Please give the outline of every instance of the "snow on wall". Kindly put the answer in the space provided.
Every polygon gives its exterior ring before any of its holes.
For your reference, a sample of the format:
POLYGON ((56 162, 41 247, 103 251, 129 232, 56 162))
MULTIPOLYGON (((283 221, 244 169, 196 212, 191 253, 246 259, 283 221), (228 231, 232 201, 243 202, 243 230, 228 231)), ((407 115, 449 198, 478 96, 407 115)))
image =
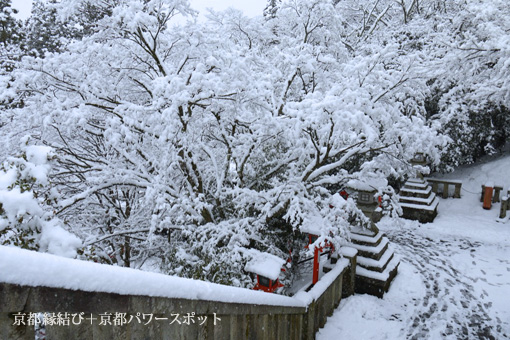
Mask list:
POLYGON ((343 258, 338 260, 337 264, 335 266, 332 270, 321 277, 321 278, 309 292, 302 291, 298 292, 294 297, 296 299, 301 301, 307 305, 314 301, 318 299, 342 272, 345 268, 349 266, 350 262, 347 258, 343 258))
POLYGON ((304 307, 303 302, 294 298, 234 287, 227 286, 155 273, 139 271, 134 269, 94 263, 66 258, 53 255, 26 250, 14 247, 0 246, 0 282, 32 286, 41 286, 77 290, 113 293, 128 295, 141 295, 198 300, 197 299, 223 302, 286 306, 304 307))
POLYGON ((198 300, 205 300, 229 303, 245 303, 252 304, 297 307, 305 307, 313 301, 319 298, 351 262, 345 258, 339 259, 333 270, 322 276, 318 283, 308 292, 303 291, 291 297, 211 283, 161 274, 141 271, 133 269, 71 259, 44 253, 26 250, 14 247, 0 246, 0 282, 32 286, 38 286, 97 292, 114 293, 124 295, 137 295, 198 300))

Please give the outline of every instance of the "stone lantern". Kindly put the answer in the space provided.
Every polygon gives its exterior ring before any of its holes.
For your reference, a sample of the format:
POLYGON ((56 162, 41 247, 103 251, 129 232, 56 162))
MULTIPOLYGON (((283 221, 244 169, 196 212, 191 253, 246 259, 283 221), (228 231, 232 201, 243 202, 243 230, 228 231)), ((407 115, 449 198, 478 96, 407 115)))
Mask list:
POLYGON ((354 192, 354 196, 358 207, 373 222, 377 222, 381 219, 382 215, 382 209, 380 208, 380 204, 379 197, 376 195, 380 188, 387 186, 387 182, 386 179, 373 179, 369 180, 352 180, 347 183, 347 187, 354 192))
MULTIPOLYGON (((413 157, 410 162, 413 166, 414 167, 418 168, 421 167, 426 167, 427 165, 427 158, 425 154, 421 152, 417 152, 413 157)), ((420 179, 424 178, 423 174, 420 170, 416 169, 416 177, 420 179)))
POLYGON ((279 288, 285 286, 279 282, 279 275, 282 271, 282 267, 286 261, 272 254, 262 252, 252 249, 250 254, 252 258, 245 266, 245 271, 254 274, 256 278, 256 283, 253 289, 273 293, 279 288))

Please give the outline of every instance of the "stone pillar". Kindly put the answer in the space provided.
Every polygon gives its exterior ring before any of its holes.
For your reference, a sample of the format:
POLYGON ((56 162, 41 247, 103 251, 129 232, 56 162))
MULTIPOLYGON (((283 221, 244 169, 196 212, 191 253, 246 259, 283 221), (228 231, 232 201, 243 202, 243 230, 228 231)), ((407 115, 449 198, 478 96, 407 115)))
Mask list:
POLYGON ((495 192, 493 197, 493 201, 492 201, 493 203, 500 202, 500 193, 502 189, 502 187, 495 186, 494 189, 495 192))
POLYGON ((437 194, 438 190, 438 183, 434 181, 433 183, 432 181, 432 191, 437 194))
POLYGON ((506 217, 506 213, 508 209, 509 198, 508 196, 504 196, 502 199, 501 203, 499 219, 500 218, 502 219, 506 217))
POLYGON ((342 288, 342 292, 341 294, 342 298, 354 295, 355 291, 356 265, 357 267, 357 250, 354 248, 346 247, 342 247, 341 251, 343 257, 347 258, 350 262, 349 266, 343 276, 342 288))
POLYGON ((462 184, 460 183, 456 183, 455 185, 455 189, 453 197, 456 198, 461 198, 461 188, 462 184))
POLYGON ((448 198, 449 190, 449 184, 445 182, 443 182, 443 198, 448 198))

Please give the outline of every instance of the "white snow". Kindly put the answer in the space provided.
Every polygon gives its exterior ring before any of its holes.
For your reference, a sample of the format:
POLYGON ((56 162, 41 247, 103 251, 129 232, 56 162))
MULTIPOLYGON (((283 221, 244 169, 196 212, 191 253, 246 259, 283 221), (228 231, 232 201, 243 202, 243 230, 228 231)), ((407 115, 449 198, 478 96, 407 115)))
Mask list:
POLYGON ((400 196, 400 199, 401 203, 405 203, 401 201, 408 201, 420 203, 428 205, 433 201, 437 194, 433 193, 427 198, 412 197, 406 196, 400 196))
POLYGON ((351 240, 354 240, 362 242, 373 243, 377 242, 383 235, 383 233, 382 232, 378 232, 375 236, 369 236, 352 233, 350 235, 351 240))
POLYGON ((372 179, 354 180, 354 179, 347 182, 347 187, 360 191, 376 191, 383 187, 387 186, 387 180, 383 178, 370 178, 372 179))
POLYGON ((387 294, 381 299, 367 295, 356 295, 342 300, 334 315, 328 319, 326 326, 317 333, 317 339, 448 339, 509 338, 510 332, 510 222, 496 223, 501 203, 495 203, 491 210, 484 210, 480 201, 480 186, 491 180, 503 183, 507 187, 510 182, 510 157, 506 156, 490 163, 462 168, 441 177, 459 179, 463 182, 461 199, 440 199, 437 216, 433 223, 421 224, 416 221, 384 218, 378 225, 381 231, 387 234, 401 259, 399 272, 387 294))
POLYGON ((250 250, 253 252, 251 260, 245 265, 245 270, 256 274, 264 276, 272 280, 276 280, 280 274, 282 266, 284 265, 286 261, 274 255, 254 250, 250 250))
POLYGON ((356 268, 356 275, 358 275, 381 281, 386 281, 388 278, 391 271, 395 269, 395 267, 399 265, 400 261, 400 259, 398 256, 394 256, 388 265, 383 272, 378 272, 366 269, 362 267, 358 266, 356 268))
POLYGON ((344 246, 342 247, 341 247, 339 251, 341 255, 350 258, 351 258, 357 255, 358 252, 356 248, 344 246))
POLYGON ((429 186, 428 185, 427 183, 409 182, 410 181, 406 182, 406 186, 407 186, 420 189, 425 189, 429 186))
POLYGON ((419 178, 410 178, 409 177, 408 182, 414 183, 418 183, 423 184, 425 181, 423 179, 419 178))
POLYGON ((25 172, 30 176, 35 178, 36 180, 42 184, 47 184, 47 175, 51 167, 48 163, 48 159, 51 155, 52 149, 51 147, 39 145, 31 145, 25 147, 26 156, 27 160, 25 172))
POLYGON ((314 216, 309 218, 308 218, 304 221, 303 225, 300 226, 300 230, 302 233, 306 233, 318 236, 319 235, 321 235, 321 226, 325 223, 323 219, 319 216, 314 216))
POLYGON ((349 266, 350 262, 347 258, 339 259, 334 268, 329 272, 323 275, 320 279, 308 292, 302 291, 299 292, 293 297, 297 300, 302 301, 306 305, 310 304, 314 300, 318 299, 331 284, 345 268, 349 266))
POLYGON ((436 197, 435 197, 431 205, 418 204, 406 203, 402 202, 400 203, 401 207, 411 208, 414 209, 427 210, 432 211, 436 209, 439 203, 439 199, 436 197))
POLYGON ((1 171, 0 172, 0 190, 5 190, 10 186, 16 181, 16 170, 12 169, 8 169, 7 172, 1 171))
POLYGON ((65 230, 60 226, 61 222, 57 219, 53 219, 42 224, 41 236, 39 241, 40 251, 47 252, 55 255, 72 258, 76 256, 76 250, 82 245, 82 241, 75 235, 65 230))
POLYGON ((349 244, 349 246, 354 248, 358 250, 358 251, 362 251, 374 253, 379 253, 389 242, 387 237, 383 237, 383 238, 380 243, 376 247, 370 246, 361 245, 357 244, 349 244))
POLYGON ((401 192, 408 192, 418 194, 429 194, 431 190, 431 188, 429 185, 427 188, 422 190, 418 189, 404 188, 401 189, 401 192))
POLYGON ((428 182, 440 182, 447 181, 449 183, 458 184, 462 184, 462 180, 454 179, 450 179, 434 178, 430 178, 428 177, 424 179, 428 182))
POLYGON ((0 190, 0 202, 2 205, 7 217, 11 222, 15 220, 19 217, 27 213, 31 215, 35 215, 42 214, 42 210, 38 204, 36 200, 34 200, 32 192, 21 192, 19 188, 15 188, 12 190, 0 190))
POLYGON ((389 245, 387 250, 379 260, 377 260, 360 256, 357 257, 357 263, 358 263, 365 267, 371 267, 382 268, 387 262, 394 253, 394 248, 390 245, 389 245))
POLYGON ((0 246, 0 281, 13 284, 21 284, 31 286, 57 287, 76 290, 104 292, 123 294, 155 296, 172 298, 197 299, 226 302, 247 303, 266 305, 293 306, 301 307, 305 305, 299 300, 284 296, 205 282, 127 268, 76 260, 48 254, 30 251, 14 247, 0 246))

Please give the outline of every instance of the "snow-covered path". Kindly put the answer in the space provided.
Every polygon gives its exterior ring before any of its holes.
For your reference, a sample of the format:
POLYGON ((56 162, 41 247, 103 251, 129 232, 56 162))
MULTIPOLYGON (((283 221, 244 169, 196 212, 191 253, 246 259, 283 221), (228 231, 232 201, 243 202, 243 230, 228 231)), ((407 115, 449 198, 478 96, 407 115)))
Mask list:
POLYGON ((504 224, 506 236, 489 243, 447 234, 436 228, 431 228, 432 224, 423 225, 410 221, 392 221, 388 220, 380 224, 381 229, 386 233, 402 260, 398 275, 388 293, 381 299, 366 295, 357 295, 343 300, 335 313, 328 321, 324 329, 317 332, 318 339, 334 339, 338 338, 359 339, 501 339, 510 337, 510 251, 507 244, 510 233, 510 223, 504 224))
POLYGON ((378 226, 388 237, 401 258, 399 272, 387 294, 381 299, 366 295, 356 295, 342 300, 334 315, 328 319, 326 326, 316 334, 319 339, 510 339, 510 220, 503 223, 497 221, 500 203, 494 204, 492 210, 483 210, 480 201, 480 186, 490 179, 508 189, 510 182, 510 157, 506 156, 492 162, 458 170, 448 177, 463 180, 462 199, 440 199, 439 214, 433 223, 421 224, 415 221, 383 219, 378 226))
MULTIPOLYGON (((425 287, 424 294, 413 298, 405 311, 405 315, 394 315, 404 321, 403 335, 409 339, 423 339, 433 332, 443 337, 450 336, 455 338, 484 339, 499 338, 504 336, 503 328, 508 328, 498 316, 492 317, 489 313, 494 303, 487 298, 489 294, 483 287, 480 291, 474 286, 479 280, 490 285, 501 286, 505 283, 488 283, 492 279, 488 273, 490 269, 486 267, 487 259, 483 256, 484 246, 479 242, 473 242, 467 239, 433 239, 420 235, 411 229, 406 229, 397 231, 389 231, 388 236, 395 245, 405 262, 412 266, 419 275, 425 287), (459 263, 455 260, 460 257, 465 260, 468 255, 471 259, 471 263, 459 263), (467 273, 462 270, 467 266, 471 267, 467 273)), ((503 265, 500 269, 510 272, 510 262, 503 259, 496 259, 503 265)))

